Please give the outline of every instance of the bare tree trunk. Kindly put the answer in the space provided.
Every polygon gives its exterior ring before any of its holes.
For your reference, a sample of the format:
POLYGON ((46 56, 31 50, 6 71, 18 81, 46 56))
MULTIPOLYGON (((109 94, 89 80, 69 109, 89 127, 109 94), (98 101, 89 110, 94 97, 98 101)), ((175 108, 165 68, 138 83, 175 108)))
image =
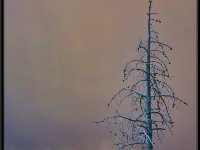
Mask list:
POLYGON ((150 48, 151 44, 150 40, 151 36, 150 26, 151 16, 151 5, 152 1, 151 0, 149 1, 148 16, 148 44, 147 53, 147 57, 146 72, 147 72, 146 77, 146 107, 145 105, 146 111, 146 119, 147 135, 146 141, 147 145, 147 150, 151 150, 153 149, 152 142, 152 128, 151 111, 151 93, 150 76, 150 52, 151 54, 150 50, 151 50, 150 48))

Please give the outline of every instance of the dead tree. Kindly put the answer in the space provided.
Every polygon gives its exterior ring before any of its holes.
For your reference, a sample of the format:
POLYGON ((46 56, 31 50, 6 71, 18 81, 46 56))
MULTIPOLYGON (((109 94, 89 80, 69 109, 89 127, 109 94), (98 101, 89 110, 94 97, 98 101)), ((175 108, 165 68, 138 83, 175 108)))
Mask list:
POLYGON ((148 0, 148 10, 147 14, 148 18, 148 35, 147 40, 141 41, 140 42, 137 50, 139 54, 139 59, 135 59, 128 62, 125 66, 123 71, 124 77, 124 88, 120 89, 112 98, 108 105, 109 107, 114 101, 116 105, 116 110, 115 114, 110 116, 106 116, 103 120, 96 122, 97 124, 103 122, 108 121, 108 126, 110 133, 116 135, 116 142, 113 146, 118 150, 124 150, 136 148, 144 149, 148 150, 152 150, 155 142, 161 140, 162 136, 164 135, 164 131, 168 129, 172 133, 171 129, 172 129, 174 123, 171 117, 171 110, 178 107, 182 103, 188 105, 175 95, 173 90, 168 82, 171 78, 167 67, 170 62, 168 57, 167 52, 172 50, 172 47, 167 44, 160 41, 159 38, 159 33, 152 27, 156 23, 161 23, 160 19, 156 19, 156 13, 152 11, 152 0, 148 0))

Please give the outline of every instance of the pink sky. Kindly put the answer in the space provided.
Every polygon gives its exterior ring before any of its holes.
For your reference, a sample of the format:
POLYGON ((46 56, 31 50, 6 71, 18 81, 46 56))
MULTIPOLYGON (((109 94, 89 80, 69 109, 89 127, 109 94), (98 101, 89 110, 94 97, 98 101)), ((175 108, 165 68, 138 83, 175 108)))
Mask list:
MULTIPOLYGON (((122 86, 122 70, 126 62, 136 57, 136 49, 140 40, 146 38, 147 26, 147 18, 146 14, 147 2, 143 0, 28 0, 5 0, 5 100, 5 146, 6 150, 86 150, 107 150, 112 143, 113 137, 106 132, 105 125, 97 126, 91 123, 102 118, 111 111, 107 108, 107 103, 115 92, 122 86)), ((154 0, 153 3, 154 10, 159 13, 159 17, 163 23, 156 27, 160 33, 160 39, 171 44, 174 50, 169 55, 172 63, 169 67, 170 72, 174 77, 171 85, 178 96, 188 103, 189 107, 175 111, 172 117, 176 123, 173 129, 174 135, 166 135, 161 144, 157 144, 155 150, 196 150, 196 93, 196 60, 197 56, 196 39, 196 0, 154 0)))

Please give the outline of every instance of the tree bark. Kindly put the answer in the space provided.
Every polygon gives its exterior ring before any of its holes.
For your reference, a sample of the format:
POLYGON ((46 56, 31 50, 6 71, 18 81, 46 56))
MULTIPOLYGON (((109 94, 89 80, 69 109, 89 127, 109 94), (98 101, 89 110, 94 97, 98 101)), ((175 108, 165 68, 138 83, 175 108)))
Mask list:
POLYGON ((146 78, 146 97, 147 95, 146 100, 146 119, 147 135, 149 137, 146 137, 147 149, 147 150, 151 150, 153 149, 152 140, 152 128, 151 111, 151 93, 150 76, 150 52, 151 40, 150 42, 151 34, 150 24, 151 16, 151 5, 152 1, 151 0, 149 1, 148 16, 148 43, 147 54, 147 58, 146 73, 147 71, 146 78))

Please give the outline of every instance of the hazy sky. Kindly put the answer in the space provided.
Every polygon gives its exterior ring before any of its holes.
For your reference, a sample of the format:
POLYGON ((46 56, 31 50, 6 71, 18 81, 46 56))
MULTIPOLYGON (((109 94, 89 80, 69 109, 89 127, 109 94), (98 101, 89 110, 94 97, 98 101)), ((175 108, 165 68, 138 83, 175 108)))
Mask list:
MULTIPOLYGON (((96 126, 93 122, 102 118, 111 111, 107 108, 107 103, 115 92, 122 86, 122 69, 126 62, 137 57, 136 53, 136 49, 140 40, 146 38, 147 28, 147 18, 146 14, 147 8, 147 0, 5 0, 5 73, 5 97, 4 101, 5 105, 5 150, 107 150, 112 143, 113 137, 108 134, 104 125, 96 126)), ((171 74, 174 75, 172 85, 177 95, 189 104, 189 106, 174 112, 173 118, 176 123, 173 129, 173 136, 167 134, 162 143, 156 146, 155 150, 196 150, 196 98, 196 44, 196 0, 154 0, 153 5, 154 10, 159 13, 162 24, 156 27, 160 33, 160 39, 169 43, 175 49, 169 55, 172 63, 169 67, 171 74)))

